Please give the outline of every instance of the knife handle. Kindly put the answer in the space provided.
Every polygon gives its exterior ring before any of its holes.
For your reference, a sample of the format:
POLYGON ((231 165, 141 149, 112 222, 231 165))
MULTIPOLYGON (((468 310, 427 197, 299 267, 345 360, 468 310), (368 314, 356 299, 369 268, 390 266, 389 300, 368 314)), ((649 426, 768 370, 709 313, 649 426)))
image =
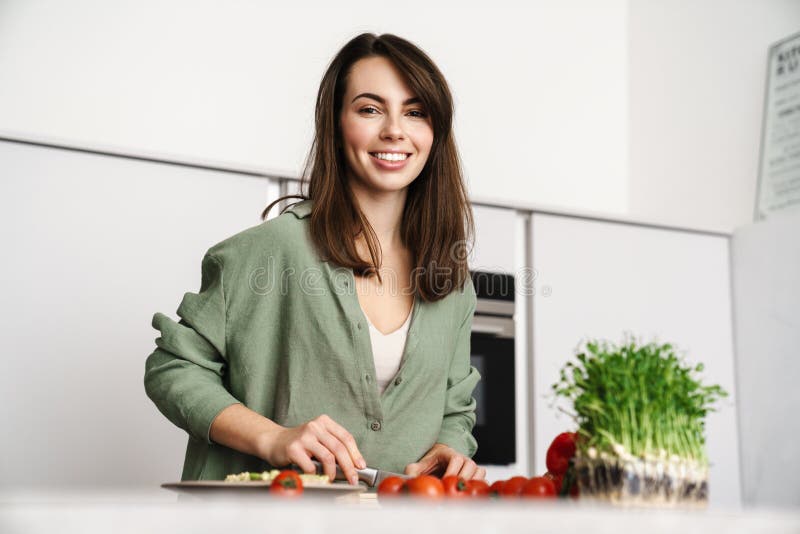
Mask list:
MULTIPOLYGON (((359 480, 365 483, 370 487, 374 486, 377 478, 377 470, 368 467, 364 469, 357 469, 356 472, 359 480)), ((316 473, 320 475, 324 474, 324 468, 321 462, 312 459, 311 461, 315 465, 316 473)), ((336 468, 336 472, 334 480, 347 480, 345 475, 337 463, 336 468)))
MULTIPOLYGON (((322 463, 316 460, 311 460, 315 466, 317 475, 321 475, 325 474, 324 471, 324 467, 322 463)), ((334 480, 346 480, 345 475, 337 463, 336 468, 336 472, 334 480)))

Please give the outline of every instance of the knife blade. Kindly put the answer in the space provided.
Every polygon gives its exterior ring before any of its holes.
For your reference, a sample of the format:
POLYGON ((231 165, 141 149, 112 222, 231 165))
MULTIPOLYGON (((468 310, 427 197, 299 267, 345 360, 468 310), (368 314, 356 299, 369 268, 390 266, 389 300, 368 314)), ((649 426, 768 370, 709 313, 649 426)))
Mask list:
MULTIPOLYGON (((363 482, 370 487, 377 487, 382 481, 391 476, 396 476, 405 479, 414 478, 410 476, 369 467, 362 469, 356 469, 359 481, 363 482)), ((338 465, 336 467, 336 474, 334 480, 347 480, 346 476, 338 465)), ((316 474, 324 475, 324 467, 319 461, 313 460, 312 461, 316 468, 316 474)))

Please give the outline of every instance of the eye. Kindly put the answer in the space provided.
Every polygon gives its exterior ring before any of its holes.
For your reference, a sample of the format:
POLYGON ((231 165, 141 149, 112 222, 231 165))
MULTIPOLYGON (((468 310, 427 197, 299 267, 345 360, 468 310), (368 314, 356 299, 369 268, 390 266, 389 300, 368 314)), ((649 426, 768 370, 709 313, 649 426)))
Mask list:
MULTIPOLYGON (((370 110, 377 112, 378 110, 370 105, 359 110, 360 113, 364 113, 370 110)), ((367 113, 370 114, 374 114, 372 113, 367 113)))
POLYGON ((423 118, 427 117, 427 115, 424 111, 420 110, 413 110, 408 113, 416 113, 416 115, 413 115, 414 117, 423 118))

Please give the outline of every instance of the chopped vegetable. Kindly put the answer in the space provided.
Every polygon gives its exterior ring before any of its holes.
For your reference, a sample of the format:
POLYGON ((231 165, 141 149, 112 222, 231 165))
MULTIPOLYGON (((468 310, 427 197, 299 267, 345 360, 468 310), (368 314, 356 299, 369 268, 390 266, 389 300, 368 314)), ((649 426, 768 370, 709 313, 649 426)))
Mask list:
MULTIPOLYGON (((225 477, 225 482, 263 481, 268 482, 272 481, 282 472, 274 468, 273 470, 261 472, 244 472, 237 474, 230 474, 225 477)), ((314 485, 329 484, 330 481, 327 475, 323 475, 299 473, 300 480, 307 485, 314 485)))

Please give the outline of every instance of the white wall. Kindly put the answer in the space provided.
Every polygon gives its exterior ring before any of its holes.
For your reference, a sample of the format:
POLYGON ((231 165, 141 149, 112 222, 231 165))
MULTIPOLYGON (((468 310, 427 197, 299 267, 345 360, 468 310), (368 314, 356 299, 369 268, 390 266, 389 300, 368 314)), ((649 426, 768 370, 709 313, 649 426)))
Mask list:
POLYGON ((800 360, 797 349, 800 344, 800 316, 797 311, 800 297, 800 213, 773 213, 769 219, 737 230, 732 240, 732 255, 734 263, 733 292, 736 312, 735 318, 742 460, 742 487, 745 504, 766 506, 800 506, 800 487, 795 476, 800 470, 800 460, 797 453, 800 436, 800 390, 797 385, 800 378, 800 360))
POLYGON ((528 3, 494 2, 489 10, 483 4, 406 2, 401 5, 357 1, 300 3, 287 7, 265 2, 131 1, 74 0, 70 2, 5 0, 0 10, 0 133, 45 136, 80 144, 112 146, 261 168, 280 174, 297 176, 311 140, 314 102, 320 78, 338 48, 361 31, 392 32, 412 40, 428 52, 446 75, 456 100, 456 135, 473 195, 621 212, 627 209, 626 1, 606 0, 601 6, 590 0, 540 0, 528 3))
POLYGON ((310 142, 315 92, 325 67, 338 47, 360 31, 393 32, 407 37, 428 51, 446 74, 456 98, 456 133, 473 197, 630 215, 669 224, 726 231, 751 220, 756 182, 767 46, 800 28, 800 3, 792 0, 744 1, 643 0, 494 2, 491 8, 416 1, 404 4, 405 17, 396 17, 397 7, 350 0, 332 7, 320 2, 287 7, 240 0, 223 4, 182 0, 159 2, 80 0, 70 2, 5 0, 0 8, 0 135, 48 138, 74 144, 109 146, 260 168, 278 174, 297 175, 310 142))
POLYGON ((768 46, 800 30, 800 3, 795 0, 668 0, 630 0, 629 5, 630 105, 629 148, 629 195, 631 216, 644 216, 666 223, 729 231, 753 220, 757 180, 768 46))

